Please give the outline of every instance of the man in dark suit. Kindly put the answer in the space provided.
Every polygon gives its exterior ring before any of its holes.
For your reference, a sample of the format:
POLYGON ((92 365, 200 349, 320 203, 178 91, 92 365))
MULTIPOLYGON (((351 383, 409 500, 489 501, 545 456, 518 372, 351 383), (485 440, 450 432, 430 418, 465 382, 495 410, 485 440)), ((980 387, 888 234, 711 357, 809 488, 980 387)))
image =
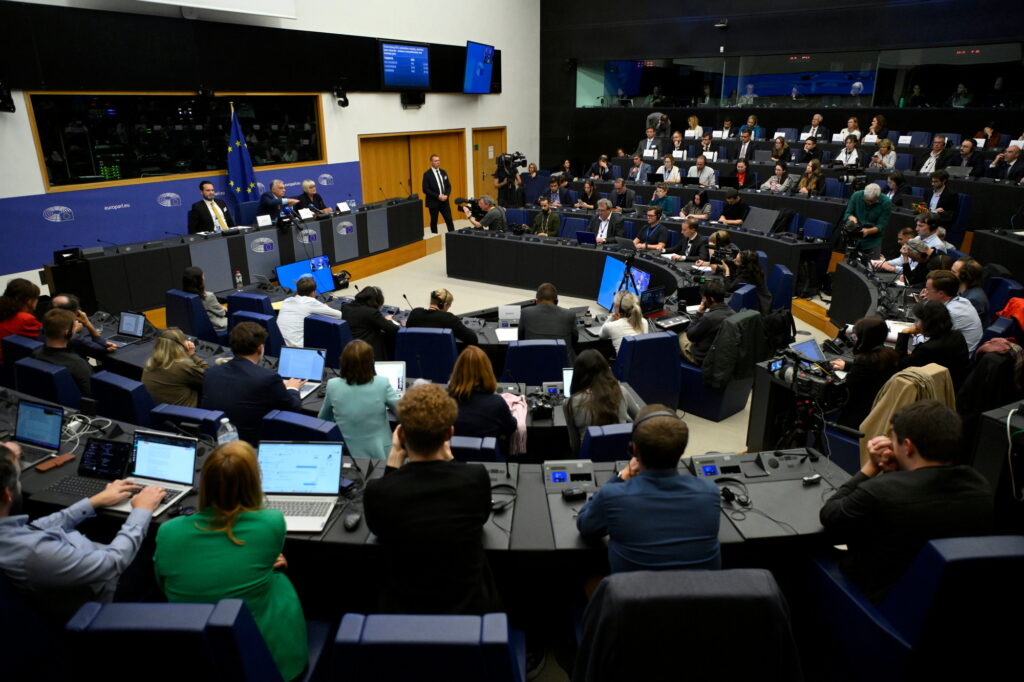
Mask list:
POLYGON ((293 206, 298 203, 298 199, 290 198, 285 197, 285 187, 283 181, 279 179, 274 179, 271 182, 269 191, 263 193, 260 198, 259 215, 269 215, 272 222, 276 223, 281 213, 281 208, 293 206))
POLYGON ((633 154, 633 166, 628 170, 627 178, 629 182, 640 183, 647 183, 648 176, 652 169, 651 165, 643 161, 639 154, 633 154))
POLYGON ((694 320, 686 332, 680 335, 680 350, 686 360, 700 367, 710 350, 725 319, 735 313, 725 302, 725 290, 721 280, 711 279, 701 285, 702 300, 694 320))
POLYGON ((698 260, 709 261, 709 245, 708 238, 699 234, 698 229, 699 219, 690 217, 681 225, 681 239, 676 245, 668 248, 664 253, 673 255, 671 260, 689 262, 694 262, 698 260))
POLYGON ((578 337, 575 314, 571 311, 558 306, 558 290, 553 284, 543 283, 537 288, 535 305, 522 309, 518 336, 520 340, 553 339, 563 339, 567 346, 570 364, 575 360, 574 346, 578 337))
POLYGON ((932 189, 925 197, 925 204, 929 206, 931 212, 937 216, 940 225, 948 227, 956 218, 959 202, 958 195, 947 188, 949 176, 945 170, 940 170, 932 173, 930 177, 932 189))
POLYGON ((190 235, 201 232, 219 231, 233 227, 235 223, 228 208, 223 200, 215 198, 215 192, 213 183, 209 181, 202 181, 199 186, 200 191, 203 198, 192 205, 188 215, 188 231, 190 235))
POLYGON ((437 234, 438 213, 442 216, 449 231, 455 231, 449 200, 452 187, 448 175, 440 166, 440 157, 435 154, 430 157, 430 168, 424 172, 422 182, 422 191, 425 197, 425 202, 429 212, 431 233, 437 234))
POLYGON ((811 160, 816 159, 820 161, 822 157, 822 153, 817 143, 817 138, 812 136, 805 140, 803 148, 798 155, 798 162, 803 164, 810 163, 811 160))
POLYGON ((976 142, 971 138, 965 138, 960 145, 960 154, 954 158, 949 167, 967 167, 971 169, 970 173, 970 177, 980 177, 984 175, 985 169, 984 159, 976 150, 976 142))
POLYGON ((592 164, 588 170, 587 176, 592 179, 606 181, 610 181, 613 176, 608 156, 602 153, 597 161, 592 164))
POLYGON ((263 417, 271 410, 278 409, 298 412, 302 409, 299 390, 306 380, 294 379, 284 380, 277 372, 258 366, 262 359, 267 332, 262 326, 253 322, 239 322, 229 335, 229 344, 234 356, 229 362, 208 368, 204 375, 202 408, 213 410, 222 410, 238 430, 239 438, 255 446, 259 443, 263 417))
POLYGON ((568 188, 559 188, 559 178, 552 176, 548 183, 549 188, 546 194, 544 195, 552 206, 564 206, 571 207, 573 203, 568 188))
POLYGON ((635 191, 626 188, 624 178, 618 178, 614 180, 612 192, 609 193, 609 199, 613 205, 613 211, 620 214, 623 210, 632 208, 635 201, 635 191))
POLYGON ((615 238, 624 236, 623 218, 620 213, 614 213, 612 201, 603 198, 598 200, 596 208, 596 214, 591 218, 588 228, 588 232, 596 234, 597 243, 614 242, 615 238))
POLYGON ((931 150, 921 158, 918 167, 918 171, 922 173, 931 173, 937 170, 943 169, 950 164, 953 159, 953 153, 946 146, 946 138, 942 136, 934 136, 931 150))
POLYGON ((640 141, 636 149, 635 154, 646 160, 652 160, 660 159, 663 151, 667 150, 671 147, 671 143, 655 135, 655 128, 649 126, 645 132, 645 138, 640 141))
POLYGON ((812 117, 811 124, 803 127, 801 133, 808 133, 810 137, 827 141, 831 139, 831 133, 829 129, 822 124, 823 118, 821 115, 816 113, 812 117))
POLYGON ((754 156, 754 152, 756 148, 756 144, 752 139, 752 135, 750 130, 745 130, 740 133, 740 143, 737 150, 737 159, 742 159, 748 161, 752 161, 754 156))
POLYGON ((988 170, 988 177, 1019 182, 1024 178, 1024 162, 1020 158, 1021 151, 1019 147, 1011 146, 1005 149, 1005 151, 997 155, 988 170))

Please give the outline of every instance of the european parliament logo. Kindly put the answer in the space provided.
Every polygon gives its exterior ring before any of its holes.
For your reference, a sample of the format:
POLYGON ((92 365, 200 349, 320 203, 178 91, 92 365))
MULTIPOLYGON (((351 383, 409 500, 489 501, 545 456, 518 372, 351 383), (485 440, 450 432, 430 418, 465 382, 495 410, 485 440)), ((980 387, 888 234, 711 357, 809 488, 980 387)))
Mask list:
POLYGON ((264 194, 267 190, 265 185, 261 182, 257 182, 257 187, 260 194, 264 194))
POLYGON ((321 186, 334 186, 334 179, 333 175, 327 173, 323 173, 318 176, 317 181, 321 186))
POLYGON ((318 240, 318 234, 316 230, 308 229, 302 229, 298 234, 298 238, 300 242, 305 244, 314 243, 318 240))
POLYGON ((49 207, 43 210, 42 214, 44 219, 51 222, 67 222, 75 220, 74 212, 69 207, 57 205, 49 207))
POLYGON ((159 205, 166 207, 176 207, 181 206, 181 197, 177 193, 167 192, 168 193, 163 193, 157 196, 156 200, 159 205))
POLYGON ((346 235, 354 233, 354 225, 350 222, 346 221, 342 221, 337 224, 335 229, 338 235, 346 235))
POLYGON ((259 238, 253 240, 250 245, 250 250, 256 253, 263 253, 275 251, 275 243, 273 239, 265 237, 259 238))

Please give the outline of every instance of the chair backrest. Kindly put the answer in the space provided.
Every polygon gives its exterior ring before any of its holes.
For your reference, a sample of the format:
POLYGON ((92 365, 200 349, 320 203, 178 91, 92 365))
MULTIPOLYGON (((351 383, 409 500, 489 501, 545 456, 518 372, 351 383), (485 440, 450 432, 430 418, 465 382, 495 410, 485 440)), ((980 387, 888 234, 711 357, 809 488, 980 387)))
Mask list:
POLYGON ((15 334, 10 334, 1 340, 3 361, 0 371, 0 383, 6 386, 15 387, 14 363, 23 358, 30 357, 34 351, 44 345, 43 341, 15 334))
POLYGON ((887 139, 889 140, 895 145, 901 135, 901 132, 893 129, 889 129, 886 140, 887 139))
POLYGON ((396 343, 395 360, 406 361, 406 373, 408 377, 428 379, 435 383, 447 383, 457 358, 455 339, 451 329, 429 328, 403 328, 398 331, 396 343))
POLYGON ((961 145, 962 139, 962 135, 958 133, 939 132, 935 135, 947 138, 947 146, 953 147, 961 145))
POLYGON ((501 380, 540 386, 543 382, 561 381, 563 368, 569 366, 568 350, 564 340, 542 339, 544 340, 524 340, 512 341, 508 343, 503 371, 501 380))
POLYGON ((319 315, 309 315, 304 320, 304 342, 307 347, 314 348, 324 348, 326 352, 326 364, 336 369, 340 369, 340 357, 344 348, 352 339, 351 331, 347 322, 343 320, 319 315))
POLYGON ((577 231, 586 231, 589 223, 586 219, 579 217, 570 217, 562 216, 560 232, 559 237, 565 239, 575 239, 577 231))
POLYGON ((621 381, 626 382, 647 404, 661 403, 673 408, 677 405, 681 381, 681 374, 678 336, 670 332, 657 332, 623 337, 613 368, 614 375, 621 381))
POLYGON ((910 153, 897 153, 897 156, 894 168, 897 170, 912 170, 914 162, 914 156, 910 153))
POLYGON ((681 209, 681 198, 674 196, 668 196, 668 203, 665 212, 665 216, 674 217, 678 215, 681 209))
POLYGON ((910 189, 910 194, 916 198, 924 198, 924 191, 925 191, 923 187, 912 186, 910 189))
POLYGON ((524 209, 514 208, 506 208, 506 222, 510 225, 517 224, 530 224, 530 220, 528 218, 528 214, 524 209))
POLYGON ((180 429, 191 432, 198 427, 198 434, 215 437, 220 424, 220 420, 225 416, 223 411, 217 410, 210 410, 162 403, 150 409, 149 422, 152 428, 164 430, 171 424, 180 429))
POLYGON ((213 343, 220 343, 221 339, 216 332, 198 296, 176 289, 170 289, 165 294, 166 317, 167 327, 177 327, 185 333, 213 343))
POLYGON ((18 654, 6 658, 4 665, 4 677, 11 680, 54 679, 58 677, 47 675, 47 668, 54 664, 61 665, 59 659, 64 657, 65 652, 53 632, 54 626, 46 621, 37 613, 32 597, 22 593, 13 585, 5 573, 0 570, 0 613, 4 614, 0 621, 0 638, 7 650, 18 654))
POLYGON ((293 412, 281 410, 272 410, 263 417, 260 436, 261 440, 281 440, 327 442, 335 442, 342 441, 343 437, 338 426, 335 422, 293 412))
POLYGON ((98 415, 142 426, 150 427, 150 413, 156 405, 143 383, 106 371, 102 371, 91 376, 91 388, 96 404, 96 410, 98 415))
POLYGON ((612 462, 628 458, 627 449, 632 436, 633 425, 629 423, 600 426, 592 426, 588 427, 582 441, 578 457, 598 462, 612 462))
POLYGON ((991 277, 986 284, 986 289, 990 290, 989 297, 990 311, 994 315, 998 314, 1006 305, 1011 298, 1020 297, 1024 297, 1024 286, 1020 283, 1011 279, 999 277, 991 277))
POLYGON ((242 226, 249 226, 255 224, 259 208, 259 201, 250 201, 246 202, 240 202, 237 207, 237 217, 236 224, 242 226))
POLYGON ((229 317, 236 312, 244 310, 262 314, 271 315, 275 315, 270 299, 267 295, 247 292, 235 292, 227 296, 227 309, 229 317))
POLYGON ((451 452, 456 460, 466 462, 482 461, 493 462, 505 461, 501 455, 497 439, 493 437, 482 438, 462 436, 453 436, 450 441, 451 452))
POLYGON ((787 143, 791 144, 799 142, 799 131, 795 128, 778 128, 776 131, 782 133, 785 137, 787 143))
POLYGON ((709 203, 711 206, 710 220, 718 220, 721 216, 724 209, 724 201, 716 199, 709 199, 709 203))
POLYGON ((957 193, 958 203, 957 213, 953 222, 949 227, 946 238, 950 243, 959 244, 963 244, 963 239, 970 224, 972 208, 972 200, 969 195, 962 193, 957 193))
POLYGON ((767 276, 768 270, 768 258, 767 253, 761 250, 756 251, 759 259, 759 264, 764 275, 767 276))
POLYGON ((730 308, 737 312, 747 309, 756 311, 760 311, 760 304, 756 286, 751 284, 747 284, 742 286, 731 294, 729 298, 728 304, 730 308))
POLYGON ((933 137, 930 132, 920 131, 911 131, 909 134, 911 138, 911 144, 914 146, 929 146, 933 137))
POLYGON ((484 615, 397 615, 383 614, 367 615, 348 613, 342 619, 334 641, 332 679, 342 679, 354 682, 394 682, 410 680, 410 671, 443 671, 443 679, 453 682, 468 682, 482 680, 501 682, 519 680, 523 671, 514 661, 512 636, 505 613, 492 613, 484 615))
POLYGON ((15 385, 18 391, 61 405, 78 409, 81 403, 81 392, 67 368, 29 357, 15 361, 14 368, 15 385))
POLYGON ((817 219, 809 219, 805 221, 803 228, 805 236, 820 239, 830 240, 832 235, 832 225, 825 221, 817 219))
POLYGON ((772 297, 772 309, 791 309, 792 305, 792 300, 795 290, 795 278, 792 272, 785 266, 777 263, 772 269, 768 279, 767 285, 772 297))
POLYGON ((263 327, 267 330, 268 336, 264 344, 264 354, 273 357, 280 357, 280 348, 284 345, 284 341, 274 316, 242 310, 235 312, 230 319, 232 328, 240 322, 247 321, 256 323, 263 327))
POLYGON ((842 198, 844 195, 844 185, 838 178, 825 178, 825 196, 838 198, 842 198))

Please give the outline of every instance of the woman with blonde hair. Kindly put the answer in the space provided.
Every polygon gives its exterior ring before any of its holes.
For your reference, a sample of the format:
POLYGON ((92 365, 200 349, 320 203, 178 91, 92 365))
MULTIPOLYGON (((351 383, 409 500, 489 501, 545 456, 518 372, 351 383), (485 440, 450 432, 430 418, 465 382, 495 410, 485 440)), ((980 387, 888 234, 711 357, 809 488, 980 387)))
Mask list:
POLYGON ((649 323, 643 316, 638 298, 632 293, 624 290, 616 293, 613 299, 613 306, 611 314, 600 329, 600 338, 610 339, 617 354, 621 345, 623 337, 649 333, 649 323))
POLYGON ((239 440, 220 446, 207 456, 200 475, 198 512, 191 516, 181 516, 163 523, 157 532, 154 562, 157 581, 169 601, 181 603, 215 603, 222 599, 242 599, 252 614, 282 677, 286 680, 297 678, 309 661, 305 619, 300 601, 290 580, 276 569, 288 567, 282 553, 287 525, 281 512, 264 508, 260 471, 255 451, 247 442, 239 440))
POLYGON ((891 141, 885 138, 878 140, 878 148, 872 157, 870 162, 869 167, 890 170, 894 168, 897 157, 891 141))
POLYGON ((316 184, 313 180, 307 179, 302 182, 302 187, 303 193, 297 198, 298 202, 295 206, 296 210, 303 208, 307 208, 314 213, 330 213, 332 209, 328 207, 322 197, 317 193, 316 184))
POLYGON ((692 136, 699 140, 703 137, 703 129, 699 122, 698 116, 692 115, 687 118, 688 127, 686 131, 692 133, 692 136))
POLYGON ((490 360, 478 346, 468 346, 460 353, 448 382, 448 393, 458 403, 458 415, 454 424, 455 435, 475 437, 509 437, 518 426, 505 399, 496 394, 497 382, 490 360))
POLYGON ((194 343, 188 340, 181 330, 174 326, 160 332, 155 339, 152 353, 146 363, 142 376, 142 382, 156 403, 165 403, 197 408, 204 379, 204 373, 208 366, 207 362, 197 356, 194 343))

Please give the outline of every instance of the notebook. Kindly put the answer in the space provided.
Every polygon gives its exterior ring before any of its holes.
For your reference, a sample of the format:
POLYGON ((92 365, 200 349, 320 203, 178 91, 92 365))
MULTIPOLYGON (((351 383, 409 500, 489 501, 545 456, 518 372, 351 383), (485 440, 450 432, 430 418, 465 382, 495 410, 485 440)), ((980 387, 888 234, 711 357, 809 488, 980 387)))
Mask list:
POLYGON ((120 316, 118 334, 109 338, 108 341, 119 347, 121 347, 141 341, 145 328, 145 315, 127 312, 122 312, 120 316))
POLYGON ((260 466, 267 507, 281 511, 285 518, 288 532, 319 532, 323 530, 337 502, 340 490, 343 454, 341 442, 305 442, 261 441, 258 450, 258 461, 260 466))
POLYGON ((405 361, 379 361, 375 363, 375 373, 380 376, 387 378, 393 389, 397 392, 400 397, 403 396, 406 388, 406 365, 405 361))
MULTIPOLYGON (((198 440, 194 438, 149 431, 139 430, 134 433, 130 457, 126 471, 129 478, 135 483, 141 486, 156 485, 164 487, 167 491, 164 498, 152 516, 157 516, 176 503, 192 490, 196 465, 198 440)), ((113 510, 131 512, 130 498, 109 508, 113 510)))
POLYGON ((110 482, 124 477, 133 446, 130 442, 116 441, 89 437, 79 462, 76 475, 68 476, 56 482, 33 496, 34 500, 67 506, 101 492, 110 482))
POLYGON ((815 362, 825 362, 826 358, 816 340, 809 340, 803 342, 791 345, 790 348, 800 354, 804 357, 815 362))
POLYGON ((300 398, 305 399, 308 395, 319 387, 323 377, 326 353, 326 349, 308 348, 281 347, 277 374, 286 379, 304 379, 308 381, 300 389, 300 398))
POLYGON ((21 463, 23 469, 30 467, 45 459, 57 455, 60 448, 65 409, 61 407, 24 400, 19 400, 16 419, 14 440, 18 443, 22 451, 21 463))

